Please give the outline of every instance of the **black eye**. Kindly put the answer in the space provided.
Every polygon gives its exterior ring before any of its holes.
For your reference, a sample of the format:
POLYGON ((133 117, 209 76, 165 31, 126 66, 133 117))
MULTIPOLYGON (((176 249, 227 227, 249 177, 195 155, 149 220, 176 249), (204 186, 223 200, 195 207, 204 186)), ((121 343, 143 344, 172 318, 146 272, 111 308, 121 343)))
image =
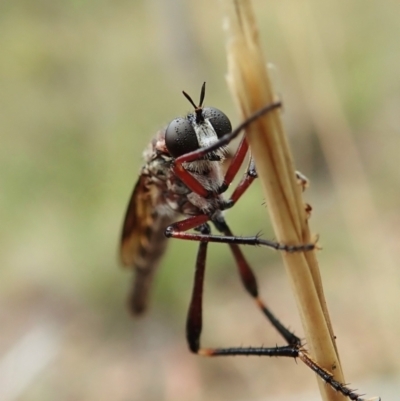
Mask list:
POLYGON ((175 158, 200 148, 198 143, 196 134, 190 122, 185 118, 177 118, 170 122, 166 130, 165 135, 165 140, 166 146, 170 154, 175 158))
POLYGON ((219 138, 232 131, 232 127, 230 122, 227 116, 221 111, 215 108, 211 107, 203 107, 203 118, 209 119, 209 120, 215 131, 218 137, 219 138))

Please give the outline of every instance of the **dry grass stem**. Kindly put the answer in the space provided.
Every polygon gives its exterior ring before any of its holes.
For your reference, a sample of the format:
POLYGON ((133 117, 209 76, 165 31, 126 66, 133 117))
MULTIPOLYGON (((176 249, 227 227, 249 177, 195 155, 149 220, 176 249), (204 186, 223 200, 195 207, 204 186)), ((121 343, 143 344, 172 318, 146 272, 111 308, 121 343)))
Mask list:
MULTIPOLYGON (((300 186, 296 182, 292 157, 280 117, 280 110, 274 110, 256 121, 246 132, 257 167, 258 174, 262 183, 270 216, 278 242, 288 244, 302 244, 312 242, 300 186)), ((276 100, 271 86, 266 67, 266 61, 261 51, 256 24, 250 1, 242 0, 223 0, 227 38, 228 76, 228 83, 243 119, 247 118, 260 109, 276 100)), ((315 251, 303 253, 281 253, 293 289, 305 333, 308 348, 311 354, 320 365, 334 374, 335 379, 343 383, 344 378, 333 338, 333 333, 324 297, 315 251)), ((322 398, 327 401, 336 401, 346 399, 340 394, 335 392, 318 379, 322 398)))

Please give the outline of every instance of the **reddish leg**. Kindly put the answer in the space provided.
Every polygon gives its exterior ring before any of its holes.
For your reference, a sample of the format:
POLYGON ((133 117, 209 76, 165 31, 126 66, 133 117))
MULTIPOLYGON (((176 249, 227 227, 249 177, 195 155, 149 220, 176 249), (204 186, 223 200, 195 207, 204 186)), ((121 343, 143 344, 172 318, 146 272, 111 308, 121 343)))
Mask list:
MULTIPOLYGON (((199 248, 196 261, 194 284, 187 320, 186 331, 187 339, 190 350, 195 353, 205 356, 238 355, 257 355, 257 351, 262 353, 259 355, 298 357, 299 355, 298 347, 289 346, 266 348, 245 348, 241 347, 221 348, 201 348, 200 341, 202 326, 202 300, 204 281, 208 241, 204 241, 199 244, 199 248)), ((198 228, 204 238, 210 237, 210 229, 207 223, 198 228)), ((255 279, 253 274, 254 285, 256 285, 255 279)), ((252 274, 251 270, 248 271, 252 274)))
POLYGON ((250 159, 249 165, 241 181, 238 185, 234 191, 231 196, 230 201, 233 205, 236 203, 249 187, 252 183, 257 177, 257 173, 255 167, 254 161, 252 157, 250 159))
MULTIPOLYGON (((220 235, 206 234, 201 232, 199 233, 189 233, 184 231, 192 229, 210 220, 210 217, 206 215, 201 215, 199 216, 195 216, 172 224, 166 228, 165 235, 170 238, 178 238, 183 240, 187 240, 205 242, 211 242, 244 245, 261 245, 278 250, 289 252, 294 252, 309 251, 314 249, 315 245, 313 244, 288 245, 268 240, 263 239, 258 236, 252 236, 244 237, 229 235, 220 235)), ((220 219, 224 220, 221 214, 217 219, 212 221, 217 225, 220 219)))
MULTIPOLYGON (((243 131, 247 127, 253 122, 263 115, 277 108, 281 107, 281 102, 275 102, 259 110, 230 133, 225 135, 212 145, 207 147, 201 148, 195 151, 183 155, 175 159, 173 169, 174 173, 194 192, 204 197, 209 197, 212 193, 203 187, 197 179, 184 169, 185 168, 181 165, 186 162, 191 162, 200 159, 209 153, 227 145, 243 131)), ((228 170, 221 188, 217 193, 224 193, 236 175, 242 163, 248 148, 247 140, 243 139, 236 153, 228 170)))
MULTIPOLYGON (((290 345, 301 346, 301 340, 280 323, 280 322, 268 308, 259 296, 257 280, 250 266, 244 256, 241 250, 237 244, 229 244, 230 247, 235 259, 238 268, 238 272, 244 287, 249 294, 255 300, 256 304, 271 323, 287 342, 290 345)), ((228 236, 233 236, 233 234, 225 221, 223 222, 219 222, 218 229, 228 236)))
POLYGON ((225 175, 224 180, 219 190, 219 194, 225 192, 229 186, 236 176, 248 151, 248 143, 245 136, 243 137, 233 158, 231 163, 228 168, 225 175))
MULTIPOLYGON (((261 238, 257 235, 244 237, 235 236, 231 233, 224 220, 222 212, 212 218, 206 214, 190 217, 172 224, 167 227, 165 231, 165 235, 170 238, 175 238, 194 241, 225 243, 237 246, 232 248, 233 253, 240 251, 237 245, 261 245, 278 250, 289 252, 297 252, 313 250, 316 244, 311 244, 288 245, 279 243, 275 241, 266 240, 261 238), (200 226, 210 220, 213 221, 217 228, 223 235, 215 235, 203 232, 197 233, 185 232, 200 226)), ((253 160, 250 159, 249 167, 242 180, 233 193, 231 199, 225 203, 231 207, 240 198, 257 176, 253 160)))
MULTIPOLYGON (((288 344, 287 346, 263 347, 202 348, 200 340, 202 329, 202 303, 208 241, 206 240, 210 235, 210 229, 208 224, 204 224, 198 228, 203 239, 200 243, 197 255, 194 282, 191 300, 187 318, 186 333, 189 348, 193 353, 204 356, 233 356, 242 355, 269 356, 299 358, 325 382, 335 390, 346 396, 353 401, 363 401, 363 398, 350 389, 345 385, 335 380, 332 374, 317 364, 307 353, 302 347, 300 339, 283 326, 268 309, 259 297, 256 279, 250 267, 244 257, 237 244, 229 244, 234 255, 242 282, 245 288, 256 301, 256 303, 279 333, 284 337, 288 344)), ((216 225, 227 235, 233 235, 227 225, 223 226, 222 221, 218 221, 216 225)))

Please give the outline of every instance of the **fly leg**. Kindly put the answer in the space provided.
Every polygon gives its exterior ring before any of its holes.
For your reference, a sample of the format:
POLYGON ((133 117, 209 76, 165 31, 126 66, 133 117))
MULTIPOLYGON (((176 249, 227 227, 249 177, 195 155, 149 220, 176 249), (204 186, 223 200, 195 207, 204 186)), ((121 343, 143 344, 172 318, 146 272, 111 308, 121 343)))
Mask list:
MULTIPOLYGON (((335 380, 330 372, 318 365, 308 354, 304 349, 299 338, 282 325, 260 298, 258 294, 258 288, 255 276, 243 255, 236 242, 227 242, 233 252, 241 280, 246 290, 255 300, 257 305, 289 345, 284 346, 264 347, 236 347, 210 348, 202 347, 201 341, 203 310, 202 312, 204 280, 208 245, 211 236, 209 224, 203 224, 197 228, 200 237, 195 269, 194 284, 186 324, 186 336, 189 348, 194 353, 203 356, 211 357, 220 356, 236 356, 240 355, 251 356, 268 356, 298 358, 303 362, 326 383, 339 392, 353 401, 363 401, 363 398, 345 385, 335 380)), ((215 225, 227 236, 232 236, 230 228, 220 221, 215 225)))

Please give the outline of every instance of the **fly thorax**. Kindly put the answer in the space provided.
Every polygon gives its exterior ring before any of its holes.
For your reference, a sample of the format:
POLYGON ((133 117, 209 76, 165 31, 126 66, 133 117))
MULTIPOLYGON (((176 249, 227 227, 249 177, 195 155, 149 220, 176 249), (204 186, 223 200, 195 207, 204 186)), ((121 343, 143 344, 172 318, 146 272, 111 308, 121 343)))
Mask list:
POLYGON ((187 196, 188 201, 197 208, 201 210, 204 213, 209 214, 214 212, 220 207, 222 198, 220 194, 215 197, 209 198, 205 198, 193 192, 188 195, 187 196))
POLYGON ((221 166, 221 162, 217 161, 199 160, 192 162, 188 163, 184 163, 183 166, 185 169, 187 171, 196 178, 196 180, 200 182, 205 189, 212 191, 217 191, 222 184, 223 180, 223 175, 221 166))

